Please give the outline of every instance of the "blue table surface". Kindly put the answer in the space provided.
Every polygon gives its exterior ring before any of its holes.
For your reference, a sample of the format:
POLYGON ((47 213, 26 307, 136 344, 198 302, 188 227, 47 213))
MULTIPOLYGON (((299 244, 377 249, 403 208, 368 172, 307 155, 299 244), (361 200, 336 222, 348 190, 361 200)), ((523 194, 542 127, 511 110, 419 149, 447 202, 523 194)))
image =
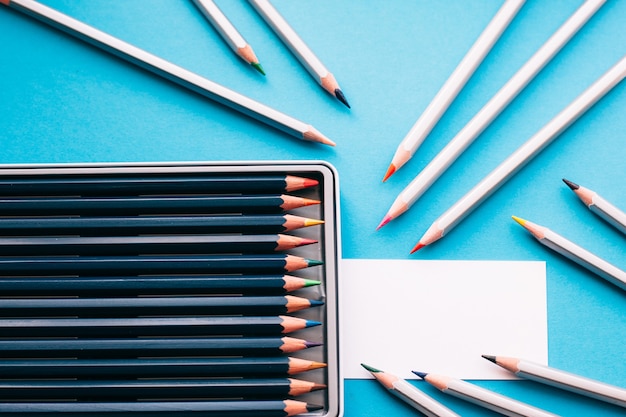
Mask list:
MULTIPOLYGON (((353 108, 348 109, 322 90, 246 2, 218 1, 219 5, 253 47, 266 71, 265 78, 235 56, 190 1, 157 0, 107 1, 45 0, 48 5, 221 84, 311 124, 338 143, 336 148, 302 142, 137 68, 17 12, 0 6, 0 163, 30 163, 268 160, 326 160, 336 167, 340 176, 343 256, 349 258, 513 260, 546 261, 547 271, 549 362, 554 366, 626 388, 626 293, 540 245, 509 216, 514 215, 548 226, 621 268, 626 268, 625 237, 587 210, 561 181, 564 177, 598 191, 617 206, 625 209, 626 139, 626 82, 615 88, 444 239, 412 256, 408 253, 430 223, 624 55, 626 51, 626 1, 609 0, 409 212, 377 232, 375 228, 399 192, 578 7, 581 0, 528 1, 413 158, 386 183, 380 182, 396 147, 498 9, 501 1, 308 1, 275 0, 276 7, 336 77, 353 108)), ((623 409, 528 381, 475 381, 479 384, 561 415, 623 415, 623 409)), ((416 415, 414 410, 386 394, 375 381, 346 380, 344 416, 416 415)), ((486 416, 492 413, 439 392, 419 380, 414 383, 464 416, 486 416)))

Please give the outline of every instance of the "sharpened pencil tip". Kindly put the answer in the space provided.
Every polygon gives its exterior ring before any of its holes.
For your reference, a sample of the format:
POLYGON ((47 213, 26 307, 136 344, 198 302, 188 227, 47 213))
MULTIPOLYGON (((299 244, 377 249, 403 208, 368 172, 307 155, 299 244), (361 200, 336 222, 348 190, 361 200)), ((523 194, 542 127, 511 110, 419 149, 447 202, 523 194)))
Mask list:
POLYGON ((311 362, 308 368, 308 370, 313 370, 317 369, 326 368, 327 366, 327 364, 326 363, 318 362, 312 361, 314 362, 311 362))
POLYGON ((306 320, 305 327, 307 328, 319 326, 322 324, 321 322, 312 320, 306 320))
POLYGON ((323 220, 313 219, 305 219, 304 223, 304 227, 306 227, 324 224, 324 222, 323 220))
POLYGON ((321 283, 321 281, 308 279, 305 279, 304 282, 304 287, 308 287, 320 285, 321 283))
POLYGON ((492 355, 481 355, 483 358, 488 360, 494 363, 496 363, 496 357, 492 355))
POLYGON ((312 412, 320 410, 324 408, 324 407, 320 405, 316 405, 308 404, 306 406, 307 412, 312 412))
POLYGON ((523 219, 516 216, 512 216, 513 220, 514 220, 519 224, 524 227, 526 223, 526 220, 523 219))
POLYGON ((303 246, 307 245, 314 244, 318 243, 318 241, 314 239, 305 238, 301 238, 299 245, 299 246, 303 246))
POLYGON ((323 261, 319 260, 310 259, 306 259, 307 265, 308 267, 315 266, 323 265, 323 261))
MULTIPOLYGON (((304 188, 308 188, 316 186, 319 184, 319 181, 315 179, 309 178, 303 178, 303 186, 304 188)), ((316 204, 320 202, 317 200, 310 200, 317 202, 312 204, 316 204)))
POLYGON ((568 180, 564 178, 562 180, 570 189, 574 191, 580 188, 580 186, 579 185, 568 180))
POLYGON ((428 374, 423 372, 416 371, 412 371, 412 373, 413 373, 419 377, 423 379, 425 379, 426 378, 428 374))
POLYGON ((309 302, 311 307, 320 306, 324 305, 324 302, 320 300, 318 300, 310 299, 309 302))
POLYGON ((388 178, 396 172, 397 167, 392 163, 388 168, 388 169, 382 181, 385 182, 386 182, 388 178))
POLYGON ((351 108, 343 92, 339 89, 335 89, 334 92, 334 94, 338 100, 342 102, 346 107, 351 108))
POLYGON ((382 371, 365 364, 361 363, 361 366, 367 370, 373 373, 377 373, 382 372, 382 371))
POLYGON ((416 252, 422 248, 426 246, 426 245, 420 242, 418 242, 411 251, 410 254, 412 254, 416 252))
POLYGON ((385 215, 385 216, 378 226, 377 226, 376 230, 378 230, 387 224, 392 220, 392 217, 388 215, 385 215))
POLYGON ((251 63, 251 66, 255 68, 258 72, 265 76, 266 74, 262 67, 260 63, 256 62, 257 63, 251 63))
POLYGON ((315 342, 305 341, 305 347, 308 348, 316 347, 321 346, 324 344, 317 342, 315 342))

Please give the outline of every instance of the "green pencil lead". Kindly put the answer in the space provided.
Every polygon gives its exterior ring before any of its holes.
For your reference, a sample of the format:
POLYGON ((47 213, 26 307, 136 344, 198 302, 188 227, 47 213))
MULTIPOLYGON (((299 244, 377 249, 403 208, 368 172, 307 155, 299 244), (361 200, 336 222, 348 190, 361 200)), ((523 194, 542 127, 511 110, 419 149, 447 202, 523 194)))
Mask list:
POLYGON ((372 367, 365 364, 361 363, 361 366, 365 368, 367 370, 371 372, 376 373, 382 372, 382 371, 372 367))
POLYGON ((310 279, 305 279, 304 282, 304 287, 309 287, 319 285, 321 284, 321 281, 314 280, 310 279))
POLYGON ((251 67, 252 66, 259 72, 263 75, 267 75, 266 74, 263 69, 260 63, 256 62, 258 63, 251 63, 251 67))

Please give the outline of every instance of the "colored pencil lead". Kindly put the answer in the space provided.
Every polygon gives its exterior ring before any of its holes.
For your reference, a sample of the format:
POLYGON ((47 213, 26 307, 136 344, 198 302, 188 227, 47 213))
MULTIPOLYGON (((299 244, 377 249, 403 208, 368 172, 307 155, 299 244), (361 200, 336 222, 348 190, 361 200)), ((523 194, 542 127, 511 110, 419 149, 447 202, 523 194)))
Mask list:
POLYGON ((381 222, 377 227, 376 230, 378 230, 387 224, 392 220, 392 217, 388 215, 386 215, 381 222))
POLYGON ((413 373, 419 377, 423 379, 425 379, 428 374, 423 372, 416 371, 412 371, 412 373, 413 373))
POLYGON ((416 252, 422 248, 426 246, 426 245, 420 242, 418 242, 411 251, 410 253, 412 254, 416 252))
POLYGON ((260 63, 258 62, 254 62, 250 64, 253 68, 254 68, 260 73, 263 75, 267 75, 266 74, 263 69, 260 63))
POLYGON ((307 265, 308 267, 315 266, 323 265, 323 261, 319 260, 310 259, 306 259, 307 265))
POLYGON ((563 177, 563 182, 572 190, 574 191, 580 188, 580 186, 579 185, 568 180, 564 178, 563 177))
MULTIPOLYGON (((306 404, 307 412, 312 412, 320 410, 324 408, 324 407, 320 405, 310 404, 306 404)), ((288 401, 290 400, 285 400, 288 401)))
POLYGON ((367 370, 371 372, 376 373, 382 372, 382 371, 372 367, 365 364, 361 363, 361 366, 367 370))
POLYGON ((324 344, 322 343, 316 342, 304 341, 304 347, 308 349, 309 348, 321 346, 324 344))
POLYGON ((316 286, 321 284, 321 281, 308 279, 304 279, 304 287, 316 286))
POLYGON ((346 106, 346 107, 351 108, 344 94, 341 90, 341 89, 338 88, 334 90, 334 94, 337 99, 346 106))
POLYGON ((306 320, 305 324, 305 328, 307 328, 319 326, 322 324, 321 322, 313 320, 306 320))
POLYGON ((388 178, 396 172, 397 168, 393 163, 391 163, 382 181, 385 182, 386 182, 388 178))

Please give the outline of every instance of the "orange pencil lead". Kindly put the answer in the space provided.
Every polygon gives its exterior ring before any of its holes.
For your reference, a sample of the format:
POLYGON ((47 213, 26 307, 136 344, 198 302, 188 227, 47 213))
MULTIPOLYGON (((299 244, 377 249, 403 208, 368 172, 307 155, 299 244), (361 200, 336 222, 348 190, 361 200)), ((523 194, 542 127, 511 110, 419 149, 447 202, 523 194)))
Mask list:
POLYGON ((385 182, 389 177, 395 173, 397 168, 396 167, 393 163, 391 163, 382 181, 385 182))

